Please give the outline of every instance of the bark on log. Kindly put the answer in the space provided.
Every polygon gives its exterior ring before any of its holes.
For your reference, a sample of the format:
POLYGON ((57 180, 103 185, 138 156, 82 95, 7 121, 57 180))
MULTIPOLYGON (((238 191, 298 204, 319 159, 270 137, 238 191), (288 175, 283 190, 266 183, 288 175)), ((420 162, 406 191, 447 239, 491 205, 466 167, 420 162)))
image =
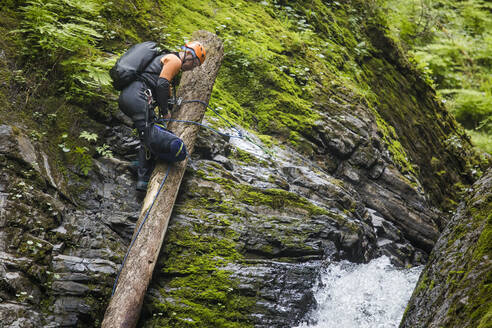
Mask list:
MULTIPOLYGON (((177 194, 187 163, 187 159, 179 163, 173 164, 166 181, 154 204, 144 225, 132 247, 123 268, 114 294, 106 311, 102 325, 103 328, 113 327, 124 328, 135 327, 138 321, 145 293, 152 276, 155 264, 160 251, 177 194)), ((204 31, 198 31, 193 34, 192 39, 202 42, 207 52, 207 58, 204 64, 190 72, 184 72, 180 84, 178 96, 186 100, 196 99, 208 103, 223 56, 223 47, 221 41, 214 34, 204 31)), ((136 228, 138 228, 152 202, 167 171, 168 167, 166 163, 158 163, 151 179, 136 228)), ((200 127, 195 125, 171 122, 168 128, 184 141, 190 155, 193 151, 195 140, 200 127)), ((204 104, 194 103, 181 105, 180 110, 173 114, 173 118, 181 120, 189 120, 201 122, 206 110, 204 104)))

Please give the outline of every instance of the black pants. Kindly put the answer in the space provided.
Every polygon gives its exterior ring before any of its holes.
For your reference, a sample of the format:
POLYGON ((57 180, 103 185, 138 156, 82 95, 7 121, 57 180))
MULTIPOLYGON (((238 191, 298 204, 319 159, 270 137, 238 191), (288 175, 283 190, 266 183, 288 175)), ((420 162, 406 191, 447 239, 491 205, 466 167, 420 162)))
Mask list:
POLYGON ((121 91, 118 102, 120 110, 125 114, 131 118, 139 134, 140 144, 138 151, 138 160, 139 164, 137 172, 139 181, 148 181, 151 175, 155 165, 155 159, 148 153, 147 155, 146 152, 143 140, 143 136, 145 125, 145 117, 147 105, 147 97, 144 93, 148 88, 145 83, 139 81, 135 81, 121 91))
POLYGON ((147 103, 147 97, 144 93, 148 88, 146 84, 140 81, 135 81, 121 91, 119 98, 119 107, 121 111, 132 119, 135 124, 138 121, 143 121, 144 123, 147 103))

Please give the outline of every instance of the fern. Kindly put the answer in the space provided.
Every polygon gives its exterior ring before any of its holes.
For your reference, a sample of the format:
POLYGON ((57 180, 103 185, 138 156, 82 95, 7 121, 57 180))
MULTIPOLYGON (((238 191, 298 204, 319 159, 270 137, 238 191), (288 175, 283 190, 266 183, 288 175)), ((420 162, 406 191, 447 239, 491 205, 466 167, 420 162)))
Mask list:
POLYGON ((22 10, 23 19, 21 23, 21 28, 15 32, 22 32, 29 46, 26 50, 26 54, 31 56, 54 57, 61 52, 65 51, 70 52, 74 52, 90 48, 98 39, 102 38, 101 33, 97 30, 103 28, 103 24, 92 19, 99 14, 100 6, 94 1, 87 0, 86 5, 82 5, 82 1, 66 0, 50 0, 46 1, 38 0, 30 0, 22 10))
POLYGON ((412 0, 406 1, 388 0, 387 10, 393 33, 404 40, 411 49, 419 67, 432 76, 440 93, 444 95, 448 101, 449 107, 455 114, 459 122, 464 126, 470 129, 480 128, 482 141, 487 132, 492 134, 490 120, 492 113, 492 17, 492 2, 483 0, 412 0), (422 26, 427 26, 424 34, 422 26))
POLYGON ((58 89, 66 93, 68 99, 90 102, 92 98, 97 98, 102 96, 101 88, 110 86, 110 78, 108 73, 111 63, 104 59, 102 51, 98 49, 97 45, 103 38, 104 24, 100 20, 100 13, 103 8, 102 0, 29 0, 21 10, 22 20, 19 29, 13 32, 22 34, 26 44, 24 48, 24 55, 33 59, 41 64, 61 72, 65 75, 58 89))

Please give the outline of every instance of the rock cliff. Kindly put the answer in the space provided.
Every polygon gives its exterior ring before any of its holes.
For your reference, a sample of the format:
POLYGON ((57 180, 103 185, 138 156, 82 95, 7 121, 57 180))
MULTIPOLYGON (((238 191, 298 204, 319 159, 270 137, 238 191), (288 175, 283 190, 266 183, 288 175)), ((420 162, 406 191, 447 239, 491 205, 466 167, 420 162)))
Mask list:
POLYGON ((492 230, 492 170, 490 170, 467 191, 466 199, 461 203, 457 211, 442 233, 432 252, 408 306, 400 327, 475 327, 479 328, 492 327, 492 297, 491 286, 492 264, 491 236, 492 230))
MULTIPOLYGON (((328 34, 326 47, 333 50, 332 67, 318 61, 302 40, 291 43, 290 35, 281 47, 275 37, 268 44, 278 57, 257 57, 253 66, 231 49, 212 100, 221 104, 234 84, 246 86, 228 100, 243 102, 228 109, 239 115, 250 116, 253 123, 243 133, 255 142, 234 138, 227 141, 206 129, 201 131, 182 184, 152 282, 148 290, 139 327, 281 327, 297 325, 316 304, 311 289, 318 284, 319 272, 334 261, 366 262, 381 255, 388 255, 396 266, 408 266, 425 263, 459 195, 480 173, 481 167, 466 136, 441 103, 423 76, 404 58, 396 44, 386 34, 384 25, 370 19, 372 12, 359 1, 345 1, 331 9, 316 1, 320 14, 304 13, 302 29, 309 29, 307 36, 328 34), (307 71, 301 57, 319 70, 307 83, 298 70, 307 71), (274 58, 292 62, 291 75, 280 73, 274 58), (335 68, 341 76, 353 74, 343 85, 330 70, 335 68), (345 26, 326 21, 327 15, 341 24, 351 18, 345 26), (255 79, 245 67, 254 71, 263 80, 255 79), (269 97, 259 98, 263 89, 269 91, 269 97), (350 26, 357 30, 357 37, 351 34, 350 26), (301 96, 309 92, 309 102, 301 96), (357 90, 357 82, 366 89, 357 90)), ((142 199, 134 190, 135 180, 133 162, 138 141, 127 118, 117 111, 100 112, 101 106, 114 107, 115 100, 82 109, 41 95, 33 114, 60 105, 58 114, 35 122, 47 128, 46 135, 50 135, 53 120, 68 128, 93 127, 115 155, 111 158, 78 156, 82 162, 71 163, 62 152, 67 136, 52 135, 55 141, 41 141, 33 128, 33 120, 13 111, 30 93, 15 92, 19 82, 2 86, 0 130, 0 322, 7 327, 99 327, 116 275, 130 241, 142 199), (89 160, 91 170, 81 170, 89 160)), ((266 17, 277 22, 297 16, 301 9, 263 3, 239 2, 247 14, 254 7, 257 22, 266 17)), ((9 51, 0 53, 7 77, 15 73, 9 51)), ((179 7, 187 13, 214 17, 211 11, 179 7)), ((220 128, 220 124, 212 114, 206 122, 220 128)), ((238 40, 243 33, 232 31, 238 40)))

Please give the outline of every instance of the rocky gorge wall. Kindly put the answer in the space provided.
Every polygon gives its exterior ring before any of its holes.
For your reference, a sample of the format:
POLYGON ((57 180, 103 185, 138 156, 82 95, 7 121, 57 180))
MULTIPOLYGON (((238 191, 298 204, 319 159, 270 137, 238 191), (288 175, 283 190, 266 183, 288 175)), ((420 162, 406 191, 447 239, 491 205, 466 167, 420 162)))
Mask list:
POLYGON ((400 327, 472 327, 483 328, 492 326, 492 258, 491 238, 492 230, 492 170, 490 170, 468 190, 468 194, 441 235, 432 252, 408 306, 400 327))
MULTIPOLYGON (((244 134, 271 151, 267 152, 242 139, 225 140, 207 130, 202 130, 183 181, 153 279, 147 294, 139 327, 284 327, 300 323, 315 305, 312 287, 318 284, 320 270, 334 262, 345 259, 359 263, 387 254, 397 266, 424 264, 447 220, 447 210, 451 210, 459 191, 476 178, 480 167, 465 136, 426 82, 405 59, 394 42, 385 35, 384 26, 370 24, 359 36, 365 43, 365 49, 355 62, 361 78, 370 86, 370 95, 365 98, 346 86, 313 77, 313 122, 297 121, 308 128, 298 131, 276 122, 269 139, 259 138, 251 128, 244 134), (286 142, 285 134, 295 136, 295 142, 286 142)), ((75 112, 68 118, 78 123, 78 115, 83 115, 84 126, 95 126, 114 154, 114 158, 92 158, 93 167, 85 176, 76 165, 64 163, 46 144, 33 138, 30 126, 10 111, 0 121, 0 321, 7 327, 96 327, 100 325, 117 271, 129 244, 143 197, 134 191, 135 179, 132 163, 138 141, 132 132, 131 122, 116 110, 106 115, 75 112)), ((242 78, 228 75, 233 69, 226 62, 215 100, 221 102, 227 81, 242 78)), ((285 114, 299 110, 284 99, 286 92, 270 98, 285 114)), ((347 46, 346 62, 356 50, 340 31, 335 37, 338 44, 347 46)), ((312 17, 312 23, 319 32, 327 33, 325 23, 312 17)), ((358 10, 359 2, 343 3, 345 13, 358 10)), ((258 105, 251 110, 261 122, 261 109, 258 105)), ((271 76, 262 87, 268 89, 276 79, 271 76)), ((218 124, 213 116, 207 116, 208 124, 218 124)), ((49 108, 50 102, 41 102, 40 110, 49 108)), ((10 59, 3 53, 0 59, 10 65, 10 59)))
MULTIPOLYGON (((248 142, 233 139, 229 143, 209 132, 203 130, 183 182, 153 281, 146 298, 140 326, 235 326, 280 327, 299 322, 315 303, 311 288, 316 284, 319 271, 331 262, 346 259, 356 262, 366 262, 385 253, 398 265, 422 264, 438 235, 435 219, 439 212, 430 206, 415 177, 403 175, 396 167, 384 147, 371 111, 360 107, 329 117, 339 139, 330 140, 333 152, 328 155, 331 161, 338 160, 337 173, 331 175, 290 148, 277 148, 273 159, 248 142), (356 151, 346 152, 353 139, 360 145, 356 151)), ((2 285, 1 319, 8 326, 98 326, 105 308, 116 272, 128 245, 141 200, 133 190, 134 180, 129 156, 137 143, 129 126, 120 123, 108 129, 106 135, 119 159, 97 160, 95 171, 90 174, 90 183, 71 181, 64 182, 50 169, 48 157, 16 128, 4 125, 1 129, 2 149, 2 285), (81 187, 75 204, 64 194, 64 183, 81 187)))

